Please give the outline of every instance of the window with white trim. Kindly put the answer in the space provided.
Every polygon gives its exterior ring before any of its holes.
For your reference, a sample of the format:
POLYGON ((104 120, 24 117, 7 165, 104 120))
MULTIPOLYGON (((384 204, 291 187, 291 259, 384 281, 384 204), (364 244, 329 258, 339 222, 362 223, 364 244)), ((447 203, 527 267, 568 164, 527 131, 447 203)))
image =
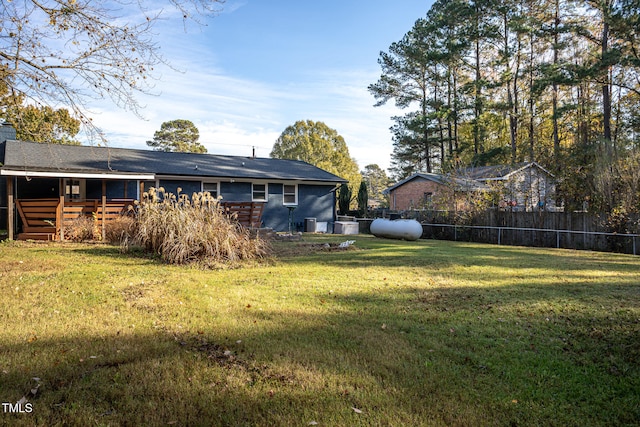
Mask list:
POLYGON ((268 190, 267 184, 257 184, 253 183, 252 186, 252 201, 267 201, 267 188, 268 190))
POLYGON ((217 182, 203 182, 202 185, 202 191, 205 192, 209 192, 213 198, 217 198, 219 194, 219 183, 217 182))
POLYGON ((298 201, 298 184, 283 184, 283 205, 297 205, 298 201))

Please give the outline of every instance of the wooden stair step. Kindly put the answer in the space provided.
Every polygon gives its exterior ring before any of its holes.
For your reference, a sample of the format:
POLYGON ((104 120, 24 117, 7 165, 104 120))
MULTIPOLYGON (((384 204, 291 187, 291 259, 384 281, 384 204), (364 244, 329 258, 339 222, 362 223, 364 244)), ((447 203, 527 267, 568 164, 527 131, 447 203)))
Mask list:
POLYGON ((42 240, 51 241, 56 240, 55 237, 55 233, 37 232, 29 232, 25 233, 19 233, 18 236, 18 240, 42 240))

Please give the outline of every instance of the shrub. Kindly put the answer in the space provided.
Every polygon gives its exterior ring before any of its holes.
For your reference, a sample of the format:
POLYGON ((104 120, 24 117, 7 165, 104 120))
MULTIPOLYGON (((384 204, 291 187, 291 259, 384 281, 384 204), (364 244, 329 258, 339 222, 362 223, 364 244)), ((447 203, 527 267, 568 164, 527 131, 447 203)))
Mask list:
POLYGON ((82 215, 69 221, 66 221, 63 228, 65 240, 68 240, 77 242, 89 240, 100 237, 99 233, 97 236, 94 234, 95 226, 94 218, 82 215))
POLYGON ((137 207, 137 227, 130 243, 137 244, 158 255, 166 262, 174 264, 183 264, 191 262, 199 262, 208 265, 222 263, 226 264, 259 258, 266 254, 268 247, 265 241, 258 238, 251 238, 248 230, 243 227, 223 212, 218 199, 211 196, 208 192, 194 193, 191 199, 183 194, 176 195, 165 192, 163 188, 157 189, 152 188, 144 193, 137 207))
POLYGON ((357 194, 358 216, 361 217, 365 217, 367 213, 368 209, 368 191, 366 183, 362 180, 357 194))
POLYGON ((342 184, 338 190, 338 209, 342 215, 349 215, 349 210, 352 194, 350 189, 347 184, 342 184))
POLYGON ((124 247, 126 247, 131 238, 136 234, 137 221, 134 217, 123 215, 105 223, 105 240, 110 243, 124 247))

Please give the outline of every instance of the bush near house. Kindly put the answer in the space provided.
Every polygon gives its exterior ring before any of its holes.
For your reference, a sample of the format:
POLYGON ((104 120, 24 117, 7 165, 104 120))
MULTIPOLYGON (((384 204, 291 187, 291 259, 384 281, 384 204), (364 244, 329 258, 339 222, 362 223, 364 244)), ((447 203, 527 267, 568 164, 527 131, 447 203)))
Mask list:
POLYGON ((131 224, 124 219, 113 228, 109 234, 111 239, 116 239, 126 251, 133 246, 142 246, 149 252, 159 255, 165 262, 173 264, 183 264, 195 262, 210 266, 217 266, 221 264, 231 264, 241 261, 262 258, 268 251, 268 244, 258 237, 251 238, 249 231, 224 213, 217 198, 212 197, 210 193, 194 193, 191 199, 185 194, 175 195, 167 192, 162 188, 156 189, 152 188, 143 194, 142 201, 138 204, 135 223, 131 224))
POLYGON ((75 242, 79 242, 93 240, 99 240, 101 236, 99 230, 97 233, 97 222, 95 218, 82 215, 64 224, 64 233, 65 239, 75 242))

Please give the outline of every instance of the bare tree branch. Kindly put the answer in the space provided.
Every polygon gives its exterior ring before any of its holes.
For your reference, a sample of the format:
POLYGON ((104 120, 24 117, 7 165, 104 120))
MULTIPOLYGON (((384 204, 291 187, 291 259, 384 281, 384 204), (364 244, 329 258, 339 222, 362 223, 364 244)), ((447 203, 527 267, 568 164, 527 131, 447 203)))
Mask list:
MULTIPOLYGON (((3 98, 3 102, 29 102, 54 108, 68 108, 83 124, 91 136, 99 136, 100 132, 91 122, 88 105, 92 99, 108 98, 117 106, 140 116, 142 108, 136 96, 153 93, 156 66, 161 64, 170 65, 160 53, 160 48, 155 40, 154 25, 172 9, 179 12, 184 22, 215 14, 225 0, 105 0, 13 0, 0 3, 0 82, 12 96, 3 98)), ((9 105, 0 105, 4 109, 9 105)))

